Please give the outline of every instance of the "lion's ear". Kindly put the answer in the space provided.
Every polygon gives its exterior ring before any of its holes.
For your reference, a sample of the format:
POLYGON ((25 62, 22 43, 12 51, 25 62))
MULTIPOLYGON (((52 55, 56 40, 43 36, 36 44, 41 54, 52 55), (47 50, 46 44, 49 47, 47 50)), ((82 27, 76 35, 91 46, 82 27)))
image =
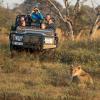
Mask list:
POLYGON ((70 68, 71 72, 73 69, 73 65, 71 65, 70 68))
POLYGON ((78 69, 81 69, 81 66, 79 64, 78 69))
POLYGON ((73 68, 75 66, 73 64, 69 67, 73 68))

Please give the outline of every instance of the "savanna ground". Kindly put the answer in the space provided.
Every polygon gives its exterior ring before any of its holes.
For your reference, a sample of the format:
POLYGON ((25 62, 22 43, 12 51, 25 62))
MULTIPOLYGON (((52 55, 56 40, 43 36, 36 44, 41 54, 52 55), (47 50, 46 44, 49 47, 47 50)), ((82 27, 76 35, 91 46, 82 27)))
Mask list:
POLYGON ((91 41, 87 39, 78 41, 73 41, 67 40, 60 43, 58 48, 55 50, 51 50, 37 54, 31 53, 33 54, 22 52, 16 55, 16 57, 12 58, 10 56, 9 43, 7 34, 0 34, 0 100, 99 100, 100 98, 100 40, 91 41), (73 63, 78 63, 82 65, 84 70, 85 70, 90 73, 94 80, 95 88, 96 89, 94 89, 90 87, 85 89, 81 89, 75 84, 70 85, 70 65, 73 63))

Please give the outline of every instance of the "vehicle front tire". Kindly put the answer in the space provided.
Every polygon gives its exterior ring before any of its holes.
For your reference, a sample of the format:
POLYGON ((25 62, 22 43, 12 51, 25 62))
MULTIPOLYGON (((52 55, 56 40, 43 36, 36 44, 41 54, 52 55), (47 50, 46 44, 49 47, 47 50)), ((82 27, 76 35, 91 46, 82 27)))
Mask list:
POLYGON ((10 51, 12 59, 15 55, 16 55, 17 51, 15 48, 11 43, 10 45, 10 51))

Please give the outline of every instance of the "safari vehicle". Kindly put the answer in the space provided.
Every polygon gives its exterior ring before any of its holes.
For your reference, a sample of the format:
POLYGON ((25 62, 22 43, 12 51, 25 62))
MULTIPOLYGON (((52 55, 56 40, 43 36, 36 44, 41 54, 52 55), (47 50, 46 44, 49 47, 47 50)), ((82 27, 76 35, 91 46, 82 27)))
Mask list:
POLYGON ((16 51, 20 49, 21 50, 25 49, 38 50, 42 50, 46 49, 55 48, 57 47, 57 42, 58 40, 54 30, 45 29, 45 30, 40 29, 40 27, 36 27, 34 24, 30 23, 31 21, 30 17, 28 16, 30 15, 18 15, 16 18, 16 20, 15 25, 11 27, 10 36, 9 34, 10 46, 10 51, 12 52, 14 50, 16 51), (26 26, 25 27, 15 26, 19 23, 17 23, 19 18, 22 16, 26 17, 28 18, 28 22, 26 26))

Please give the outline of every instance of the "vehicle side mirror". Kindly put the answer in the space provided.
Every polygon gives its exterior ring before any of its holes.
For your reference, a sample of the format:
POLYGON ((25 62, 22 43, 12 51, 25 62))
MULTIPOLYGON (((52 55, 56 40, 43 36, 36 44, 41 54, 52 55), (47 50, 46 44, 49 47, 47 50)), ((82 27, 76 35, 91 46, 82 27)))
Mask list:
POLYGON ((16 27, 12 25, 11 28, 12 31, 15 31, 16 29, 16 27))

